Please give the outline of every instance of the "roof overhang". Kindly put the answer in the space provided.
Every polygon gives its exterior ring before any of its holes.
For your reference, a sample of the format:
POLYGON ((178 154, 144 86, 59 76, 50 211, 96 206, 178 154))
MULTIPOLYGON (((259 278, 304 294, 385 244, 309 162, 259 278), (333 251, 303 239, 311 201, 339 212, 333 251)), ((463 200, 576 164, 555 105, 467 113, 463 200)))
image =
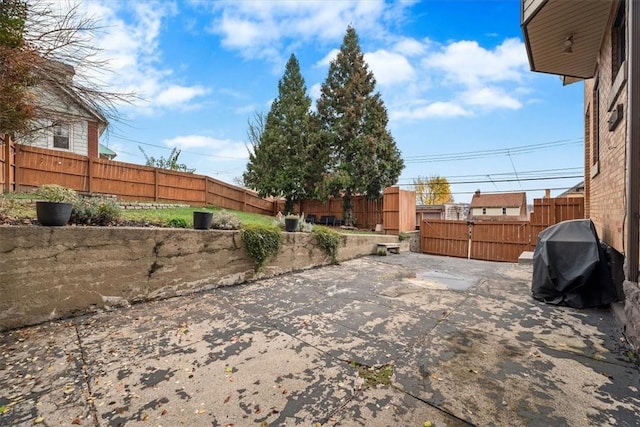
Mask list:
POLYGON ((528 58, 532 71, 554 74, 565 76, 565 84, 579 80, 593 77, 596 71, 598 55, 614 2, 599 0, 522 0, 522 26, 528 58))

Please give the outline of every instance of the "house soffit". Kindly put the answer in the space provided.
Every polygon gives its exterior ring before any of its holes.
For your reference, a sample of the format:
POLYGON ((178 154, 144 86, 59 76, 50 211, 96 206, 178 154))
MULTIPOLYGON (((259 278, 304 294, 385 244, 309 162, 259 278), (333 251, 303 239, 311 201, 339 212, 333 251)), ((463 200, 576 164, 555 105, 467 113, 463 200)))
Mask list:
MULTIPOLYGON (((537 5, 527 7, 523 16, 522 26, 531 69, 535 71, 572 77, 580 79, 593 77, 597 67, 598 56, 611 11, 613 2, 596 0, 571 1, 563 0, 536 1, 537 5)), ((523 5, 532 4, 531 0, 523 0, 523 5)))

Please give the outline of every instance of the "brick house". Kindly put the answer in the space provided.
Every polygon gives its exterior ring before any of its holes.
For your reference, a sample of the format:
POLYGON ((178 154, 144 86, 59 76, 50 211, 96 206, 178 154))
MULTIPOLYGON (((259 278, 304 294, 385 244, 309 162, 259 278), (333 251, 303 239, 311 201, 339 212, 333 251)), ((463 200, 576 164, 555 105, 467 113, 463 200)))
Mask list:
POLYGON ((584 191, 586 216, 593 220, 600 238, 624 255, 626 264, 624 285, 627 335, 636 348, 640 348, 640 292, 638 285, 640 194, 640 0, 584 1, 542 0, 522 0, 522 27, 531 70, 560 75, 566 85, 584 79, 584 158, 585 172, 584 191))
POLYGON ((526 197, 526 193, 522 192, 506 193, 497 193, 481 194, 479 189, 473 194, 467 219, 475 221, 524 221, 528 220, 526 197))
POLYGON ((48 61, 45 67, 37 72, 43 75, 42 82, 32 89, 36 104, 39 119, 33 125, 34 130, 26 136, 20 138, 15 142, 42 148, 65 151, 95 159, 100 157, 111 159, 117 154, 98 143, 99 137, 107 126, 107 120, 92 106, 77 96, 67 86, 71 85, 75 72, 74 67, 58 62, 48 61))

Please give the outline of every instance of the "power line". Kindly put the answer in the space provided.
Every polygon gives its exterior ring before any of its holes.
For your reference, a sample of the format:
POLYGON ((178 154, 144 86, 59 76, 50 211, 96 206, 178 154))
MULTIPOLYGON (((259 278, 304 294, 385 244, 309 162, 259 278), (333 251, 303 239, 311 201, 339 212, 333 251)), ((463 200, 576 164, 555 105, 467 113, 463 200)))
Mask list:
MULTIPOLYGON (((544 188, 522 189, 521 191, 505 190, 499 191, 493 191, 482 194, 500 194, 504 193, 525 192, 531 192, 542 191, 551 190, 549 191, 566 190, 572 187, 554 187, 550 188, 544 188)), ((435 192, 436 195, 447 194, 458 195, 475 194, 476 191, 452 191, 450 192, 435 192)))
MULTIPOLYGON (((172 148, 165 146, 143 142, 138 140, 131 139, 118 134, 111 134, 114 138, 143 145, 168 150, 172 150, 172 148)), ((236 160, 245 160, 245 157, 236 157, 215 155, 207 153, 197 152, 192 151, 188 150, 180 149, 182 153, 192 154, 202 156, 225 159, 236 160)))
MULTIPOLYGON (((574 174, 583 171, 583 167, 571 167, 567 168, 541 169, 537 170, 523 171, 518 172, 518 177, 524 177, 533 175, 541 177, 553 177, 558 176, 560 172, 567 174, 574 174)), ((492 177, 497 177, 504 176, 509 177, 514 176, 514 172, 499 172, 501 173, 481 174, 450 175, 446 176, 447 179, 456 178, 487 178, 490 182, 492 177)), ((413 181, 426 178, 419 176, 414 178, 410 177, 400 178, 399 181, 413 181)))
POLYGON ((405 163, 417 163, 440 162, 477 159, 487 157, 502 155, 504 156, 512 154, 522 154, 570 145, 582 144, 584 139, 577 139, 575 140, 561 140, 542 143, 488 150, 480 150, 464 152, 450 153, 429 155, 409 156, 404 156, 405 163))

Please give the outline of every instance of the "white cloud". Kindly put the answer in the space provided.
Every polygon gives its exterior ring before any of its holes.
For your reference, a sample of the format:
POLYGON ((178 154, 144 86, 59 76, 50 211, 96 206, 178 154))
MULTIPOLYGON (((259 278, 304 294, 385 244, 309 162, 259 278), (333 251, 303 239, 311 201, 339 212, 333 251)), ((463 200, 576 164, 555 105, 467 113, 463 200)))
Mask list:
POLYGON ((335 60, 340 50, 336 48, 330 50, 328 54, 320 60, 313 66, 317 67, 327 67, 329 66, 331 62, 335 60))
POLYGON ((404 55, 409 56, 414 56, 423 55, 426 51, 426 44, 411 38, 405 38, 393 45, 393 50, 404 55))
POLYGON ((331 2, 330 7, 326 1, 311 0, 307 1, 281 0, 276 2, 258 1, 218 1, 211 4, 216 18, 208 30, 221 36, 223 46, 231 50, 237 50, 243 57, 252 59, 261 58, 276 62, 283 62, 280 53, 289 46, 304 42, 316 42, 323 43, 339 41, 343 37, 347 26, 352 25, 358 30, 359 34, 370 33, 378 35, 383 33, 381 22, 385 17, 385 13, 392 9, 397 13, 402 12, 409 4, 390 5, 382 0, 347 0, 331 2))
POLYGON ((315 107, 315 101, 320 98, 322 85, 321 83, 314 83, 309 90, 309 95, 314 104, 314 109, 315 107))
POLYGON ((171 85, 158 94, 155 99, 155 105, 162 106, 172 106, 181 105, 192 100, 194 98, 209 93, 206 88, 199 86, 188 87, 177 85, 171 85))
POLYGON ((256 111, 256 107, 255 104, 251 104, 239 107, 238 107, 234 109, 234 113, 241 115, 243 115, 254 112, 256 111))
POLYGON ((248 158, 248 154, 244 143, 240 141, 236 141, 229 139, 220 139, 202 135, 185 135, 162 140, 167 147, 175 147, 186 150, 195 149, 208 149, 207 153, 214 157, 239 160, 248 158))
POLYGON ((381 85, 391 85, 399 83, 403 83, 415 79, 415 71, 407 59, 402 55, 384 50, 379 50, 374 52, 365 54, 364 58, 366 62, 370 67, 374 74, 377 82, 381 85))
POLYGON ((390 115, 391 119, 400 120, 418 120, 430 118, 447 118, 468 116, 473 114, 455 102, 446 102, 438 101, 426 105, 400 110, 391 111, 390 115))
POLYGON ((528 62, 524 45, 520 39, 507 39, 493 50, 488 50, 482 47, 475 41, 461 41, 450 43, 439 52, 429 55, 423 59, 423 65, 428 69, 439 69, 446 75, 446 80, 452 83, 457 83, 469 86, 480 85, 489 82, 512 81, 518 82, 522 80, 524 73, 528 71, 528 62))
POLYGON ((499 88, 485 87, 477 89, 470 89, 462 94, 461 98, 467 105, 479 106, 489 108, 498 108, 519 109, 523 106, 520 101, 509 95, 503 90, 499 88))
MULTIPOLYGON (((103 0, 79 3, 82 12, 97 19, 100 29, 91 41, 100 51, 97 61, 106 61, 105 71, 87 70, 87 76, 93 81, 102 81, 105 90, 124 93, 134 92, 139 98, 133 101, 133 107, 144 113, 154 113, 158 107, 169 109, 177 107, 184 108, 184 103, 205 94, 209 91, 201 86, 185 84, 185 82, 177 82, 172 69, 161 64, 162 56, 159 46, 159 40, 164 20, 178 12, 175 3, 160 1, 138 2, 115 2, 103 0)), ((119 106, 123 110, 127 110, 131 107, 127 104, 119 106)))

